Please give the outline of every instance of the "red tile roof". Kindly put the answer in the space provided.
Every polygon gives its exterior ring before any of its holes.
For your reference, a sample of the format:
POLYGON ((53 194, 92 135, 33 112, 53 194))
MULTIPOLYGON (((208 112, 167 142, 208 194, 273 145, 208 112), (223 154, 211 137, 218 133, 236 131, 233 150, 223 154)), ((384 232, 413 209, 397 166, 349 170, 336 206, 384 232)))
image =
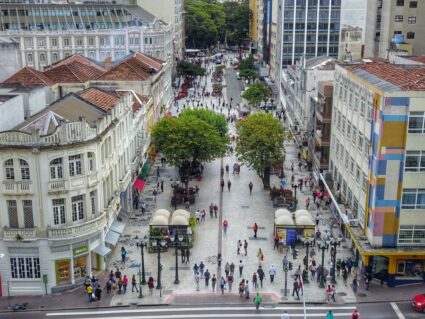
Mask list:
POLYGON ((25 67, 20 70, 4 81, 3 82, 3 83, 10 84, 16 84, 14 83, 23 84, 21 83, 30 84, 35 84, 50 85, 54 84, 54 82, 41 72, 34 69, 30 67, 25 67))
POLYGON ((83 91, 76 93, 80 97, 93 105, 94 105, 103 110, 109 110, 115 106, 119 101, 119 96, 114 92, 107 91, 96 88, 90 88, 83 91))
POLYGON ((74 54, 70 56, 50 65, 45 67, 44 71, 54 68, 61 65, 67 64, 71 64, 75 62, 86 65, 91 67, 96 68, 100 71, 105 71, 105 69, 94 61, 79 54, 74 54))
POLYGON ((351 64, 343 66, 343 67, 352 72, 361 69, 399 87, 404 91, 425 91, 425 66, 419 65, 400 65, 378 62, 369 63, 351 64))
POLYGON ((425 55, 421 55, 423 56, 415 56, 409 57, 410 60, 418 62, 423 63, 425 64, 425 55))
POLYGON ((49 69, 49 70, 44 71, 44 74, 51 79, 56 83, 83 83, 96 77, 104 72, 97 68, 81 63, 77 61, 75 61, 65 64, 61 64, 49 69))
POLYGON ((163 61, 146 55, 139 52, 136 52, 129 56, 128 56, 121 60, 114 62, 112 68, 98 77, 97 76, 97 80, 101 80, 126 81, 143 81, 147 79, 151 76, 151 73, 158 72, 162 67, 163 61))

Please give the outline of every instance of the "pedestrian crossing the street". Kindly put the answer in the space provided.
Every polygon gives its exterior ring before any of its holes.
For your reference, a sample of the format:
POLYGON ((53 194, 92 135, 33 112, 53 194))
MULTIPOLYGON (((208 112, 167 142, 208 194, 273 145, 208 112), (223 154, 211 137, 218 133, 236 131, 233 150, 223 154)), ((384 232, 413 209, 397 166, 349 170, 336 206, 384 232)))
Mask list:
MULTIPOLYGON (((85 319, 107 318, 110 319, 157 319, 212 318, 219 318, 223 319, 228 318, 279 318, 285 310, 289 314, 290 318, 304 318, 304 310, 302 306, 291 305, 287 306, 280 305, 276 306, 263 306, 257 312, 253 304, 251 307, 247 306, 240 307, 234 306, 230 306, 212 307, 208 306, 202 307, 160 307, 150 308, 150 307, 135 309, 127 308, 95 311, 97 310, 72 311, 70 312, 50 312, 46 313, 46 317, 54 318, 85 319)), ((353 306, 343 306, 339 307, 333 306, 307 306, 305 310, 306 314, 305 318, 325 318, 328 311, 332 310, 335 318, 350 318, 352 311, 356 308, 353 306)))

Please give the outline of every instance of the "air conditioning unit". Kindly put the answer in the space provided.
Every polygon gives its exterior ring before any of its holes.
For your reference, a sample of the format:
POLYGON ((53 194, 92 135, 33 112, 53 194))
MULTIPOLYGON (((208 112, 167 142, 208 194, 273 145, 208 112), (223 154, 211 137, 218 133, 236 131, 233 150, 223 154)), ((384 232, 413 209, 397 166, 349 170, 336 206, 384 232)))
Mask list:
POLYGON ((350 219, 349 222, 350 227, 355 227, 359 226, 359 222, 358 219, 350 219))

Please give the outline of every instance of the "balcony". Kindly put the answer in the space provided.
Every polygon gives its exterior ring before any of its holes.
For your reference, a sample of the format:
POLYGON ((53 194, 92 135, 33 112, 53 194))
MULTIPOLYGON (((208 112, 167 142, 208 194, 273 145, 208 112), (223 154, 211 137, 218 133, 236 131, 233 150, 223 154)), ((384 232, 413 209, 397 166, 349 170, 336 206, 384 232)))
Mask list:
POLYGON ((323 156, 322 156, 321 152, 316 151, 316 152, 313 153, 314 161, 315 162, 317 167, 321 169, 327 169, 329 165, 329 163, 328 159, 323 156))
POLYGON ((87 181, 88 187, 90 187, 95 186, 98 182, 97 172, 96 171, 92 171, 91 173, 90 171, 87 177, 87 181))
POLYGON ((13 241, 20 240, 35 240, 37 237, 37 233, 35 228, 4 228, 3 231, 3 239, 6 240, 15 240, 13 241))
POLYGON ((126 173, 124 177, 119 181, 119 190, 120 192, 124 192, 127 188, 131 180, 131 171, 129 168, 126 173))
POLYGON ((73 238, 83 236, 89 235, 104 228, 107 222, 106 217, 106 213, 102 213, 100 216, 81 224, 71 226, 67 227, 53 228, 51 227, 47 229, 48 238, 52 240, 61 240, 73 238))
POLYGON ((8 195, 24 195, 33 194, 33 187, 32 182, 28 181, 4 181, 3 184, 3 194, 8 195))
POLYGON ((52 181, 48 183, 48 191, 49 193, 53 193, 67 191, 68 189, 68 184, 66 180, 59 180, 55 181, 52 181))

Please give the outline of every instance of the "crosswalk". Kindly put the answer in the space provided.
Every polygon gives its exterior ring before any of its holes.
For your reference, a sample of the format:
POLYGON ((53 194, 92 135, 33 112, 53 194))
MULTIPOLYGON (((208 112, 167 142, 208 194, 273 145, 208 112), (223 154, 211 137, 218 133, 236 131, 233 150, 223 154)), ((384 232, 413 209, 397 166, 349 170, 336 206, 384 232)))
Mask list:
MULTIPOLYGON (((112 319, 153 319, 218 318, 222 319, 231 318, 280 318, 281 314, 286 310, 291 318, 304 318, 304 310, 302 306, 288 305, 290 306, 265 306, 256 311, 254 305, 241 307, 235 306, 219 306, 214 307, 210 306, 188 307, 147 307, 135 309, 128 308, 101 310, 92 310, 53 312, 47 312, 45 315, 50 318, 89 319, 105 318, 112 319)), ((354 306, 308 306, 304 309, 306 314, 305 318, 325 318, 328 311, 332 310, 335 318, 350 318, 354 306)))

